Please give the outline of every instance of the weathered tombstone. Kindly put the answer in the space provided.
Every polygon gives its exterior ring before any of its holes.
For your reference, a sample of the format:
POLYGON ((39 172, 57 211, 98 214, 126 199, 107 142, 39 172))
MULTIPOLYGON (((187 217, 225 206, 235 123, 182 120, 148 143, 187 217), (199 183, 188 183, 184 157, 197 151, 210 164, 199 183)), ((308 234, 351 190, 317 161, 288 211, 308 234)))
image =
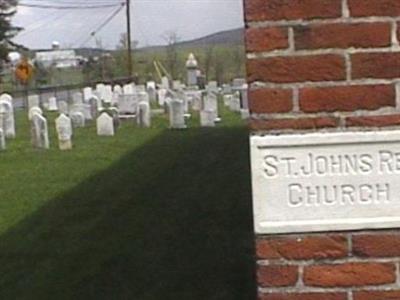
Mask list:
POLYGON ((172 82, 172 86, 173 90, 180 90, 182 85, 180 81, 181 80, 175 80, 172 82))
POLYGON ((146 88, 145 85, 137 85, 136 88, 136 93, 146 92, 146 88))
POLYGON ((169 106, 169 110, 170 128, 177 129, 183 129, 187 128, 186 123, 185 125, 184 110, 184 104, 182 100, 174 99, 170 102, 169 106))
POLYGON ((209 93, 208 94, 203 100, 203 110, 208 111, 214 111, 215 113, 215 117, 216 117, 215 121, 219 123, 220 119, 218 116, 218 104, 217 95, 213 92, 209 93))
POLYGON ((104 88, 104 96, 103 94, 104 99, 103 99, 105 103, 109 103, 108 104, 112 102, 113 93, 112 88, 112 86, 110 85, 105 85, 104 88))
POLYGON ((58 109, 57 105, 57 101, 56 97, 50 97, 48 100, 48 110, 51 111, 57 111, 58 109))
POLYGON ((148 104, 150 100, 149 98, 149 94, 148 96, 147 92, 140 92, 137 94, 138 98, 138 103, 145 101, 143 102, 148 102, 148 104))
POLYGON ((233 93, 232 92, 232 87, 228 84, 223 84, 222 88, 222 92, 224 95, 229 94, 233 93))
POLYGON ((202 108, 202 92, 199 91, 199 92, 193 94, 192 103, 192 109, 195 111, 200 111, 202 108))
POLYGON ((15 132, 15 123, 13 109, 12 103, 9 102, 4 100, 0 100, 0 126, 3 130, 4 135, 8 138, 15 138, 16 133, 15 132))
POLYGON ((31 108, 35 107, 39 107, 40 105, 40 99, 38 95, 29 95, 28 98, 28 112, 31 108))
POLYGON ((75 111, 71 113, 70 112, 70 116, 72 123, 73 127, 77 128, 80 127, 84 127, 85 125, 85 117, 83 113, 79 111, 75 111))
POLYGON ((217 117, 215 111, 213 110, 202 110, 200 113, 200 123, 202 127, 215 127, 215 121, 217 117))
POLYGON ((91 87, 87 87, 83 88, 83 98, 84 102, 88 102, 91 97, 92 97, 93 93, 93 91, 91 87))
POLYGON ((170 87, 169 79, 168 78, 164 76, 164 77, 161 78, 161 88, 165 89, 169 89, 170 87))
POLYGON ((96 95, 100 100, 104 100, 104 93, 105 85, 102 83, 100 83, 96 85, 96 95))
POLYGON ((132 83, 130 84, 125 84, 123 87, 123 94, 126 95, 131 95, 135 93, 135 88, 133 84, 132 83))
POLYGON ((219 92, 218 83, 215 81, 210 81, 207 86, 206 89, 208 93, 214 93, 218 94, 219 92))
POLYGON ((0 127, 0 151, 5 150, 6 150, 6 142, 5 135, 2 129, 0 127))
POLYGON ((96 124, 97 128, 97 135, 102 136, 114 136, 114 130, 113 119, 108 113, 104 112, 97 118, 96 124))
POLYGON ((74 93, 72 99, 73 97, 73 102, 72 100, 73 105, 82 105, 83 103, 83 98, 82 93, 78 92, 76 93, 74 93))
POLYGON ((148 81, 146 84, 146 86, 147 90, 151 89, 155 90, 156 88, 156 83, 153 81, 148 81))
POLYGON ((158 103, 160 106, 164 106, 164 104, 166 97, 167 90, 165 89, 159 89, 158 92, 158 103))
POLYGON ((123 94, 123 91, 121 86, 117 84, 117 86, 116 84, 113 88, 113 92, 119 94, 119 95, 123 94))
POLYGON ((235 112, 239 112, 241 108, 240 92, 235 92, 235 93, 232 98, 230 102, 230 106, 229 107, 231 111, 235 112))
POLYGON ((0 95, 0 101, 6 101, 10 103, 11 104, 12 104, 13 98, 10 94, 4 93, 0 95))
POLYGON ((59 147, 60 150, 68 150, 72 149, 72 124, 71 119, 64 114, 62 114, 55 120, 57 135, 58 135, 59 147))
POLYGON ((223 96, 223 100, 224 106, 229 107, 230 105, 231 100, 232 102, 232 97, 234 97, 230 94, 227 94, 223 96))
POLYGON ((93 95, 89 100, 90 114, 92 118, 92 119, 97 118, 98 112, 101 108, 101 100, 99 100, 99 98, 93 95), (100 107, 99 109, 99 105, 100 103, 100 107))
POLYGON ((149 103, 145 101, 143 101, 139 103, 138 107, 137 120, 137 124, 141 127, 150 127, 151 125, 151 111, 149 103))
POLYGON ((68 103, 65 101, 59 101, 58 104, 58 110, 60 114, 63 114, 67 115, 69 114, 69 110, 68 103))
POLYGON ((157 92, 155 88, 149 87, 147 90, 147 91, 149 98, 150 103, 155 103, 157 100, 157 92))
POLYGON ((31 119, 31 133, 32 143, 33 147, 38 148, 48 149, 49 147, 49 143, 48 130, 47 121, 42 115, 38 113, 34 113, 31 119))
POLYGON ((137 110, 137 105, 138 101, 137 100, 137 96, 133 94, 129 95, 130 94, 127 95, 123 94, 125 95, 121 95, 118 100, 118 106, 120 114, 123 115, 135 114, 137 110))
POLYGON ((33 115, 36 114, 42 115, 43 113, 41 109, 42 108, 40 108, 36 106, 33 107, 29 110, 28 117, 29 120, 32 120, 33 115))

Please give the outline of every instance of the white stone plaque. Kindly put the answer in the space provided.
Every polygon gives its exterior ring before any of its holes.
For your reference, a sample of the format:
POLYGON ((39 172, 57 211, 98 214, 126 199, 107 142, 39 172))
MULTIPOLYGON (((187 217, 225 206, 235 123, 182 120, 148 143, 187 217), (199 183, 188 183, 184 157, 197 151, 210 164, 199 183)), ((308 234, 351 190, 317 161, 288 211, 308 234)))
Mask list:
POLYGON ((400 131, 323 133, 255 136, 250 137, 254 219, 256 233, 267 233, 265 234, 368 229, 400 227, 400 131))

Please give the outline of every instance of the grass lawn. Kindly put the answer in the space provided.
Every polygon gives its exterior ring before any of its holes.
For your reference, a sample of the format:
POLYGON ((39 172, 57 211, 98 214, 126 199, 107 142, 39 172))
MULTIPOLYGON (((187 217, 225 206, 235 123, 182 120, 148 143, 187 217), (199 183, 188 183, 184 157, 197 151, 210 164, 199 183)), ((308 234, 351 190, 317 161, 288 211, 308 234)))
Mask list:
POLYGON ((162 116, 155 118, 151 129, 139 129, 129 122, 124 122, 115 137, 97 137, 94 123, 74 131, 74 151, 62 152, 58 150, 54 127, 55 114, 47 114, 50 129, 51 149, 46 151, 31 149, 28 119, 24 112, 17 113, 17 139, 8 141, 8 149, 0 154, 0 299, 166 299, 183 300, 204 299, 251 300, 255 298, 250 180, 248 144, 248 133, 245 126, 237 115, 223 110, 223 123, 217 128, 198 128, 198 118, 191 119, 191 128, 185 131, 167 131, 168 121, 162 116))

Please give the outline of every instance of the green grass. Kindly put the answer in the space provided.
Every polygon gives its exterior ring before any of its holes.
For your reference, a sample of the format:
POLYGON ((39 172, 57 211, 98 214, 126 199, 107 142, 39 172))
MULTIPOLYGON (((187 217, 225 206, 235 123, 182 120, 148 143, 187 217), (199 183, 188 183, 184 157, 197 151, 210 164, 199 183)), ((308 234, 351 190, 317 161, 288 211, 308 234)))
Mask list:
POLYGON ((161 299, 228 299, 255 299, 253 260, 253 243, 248 152, 248 132, 239 117, 229 112, 222 112, 223 122, 218 128, 198 128, 198 117, 190 121, 191 128, 185 131, 168 130, 165 116, 154 118, 152 129, 140 129, 128 122, 123 123, 115 137, 97 137, 94 124, 74 131, 74 151, 62 152, 58 150, 54 129, 54 114, 48 114, 51 143, 51 149, 46 151, 31 149, 28 122, 24 112, 17 113, 17 140, 8 141, 8 149, 0 155, 0 299, 136 299, 140 300, 161 299))

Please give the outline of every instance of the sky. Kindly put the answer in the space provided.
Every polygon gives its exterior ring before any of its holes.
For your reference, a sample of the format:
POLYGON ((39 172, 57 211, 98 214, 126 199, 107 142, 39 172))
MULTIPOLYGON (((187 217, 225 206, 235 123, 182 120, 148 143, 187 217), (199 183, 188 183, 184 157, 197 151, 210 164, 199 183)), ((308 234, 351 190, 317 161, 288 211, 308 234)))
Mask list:
MULTIPOLYGON (((170 32, 176 32, 182 41, 204 36, 212 33, 235 28, 243 27, 243 0, 131 0, 132 36, 133 40, 139 41, 139 47, 165 44, 165 33, 170 32)), ((12 24, 26 28, 13 40, 32 49, 41 49, 50 48, 53 41, 58 41, 62 47, 95 47, 95 39, 89 35, 114 13, 118 10, 119 6, 93 9, 47 9, 34 7, 18 6, 16 14, 13 18, 12 24)), ((126 11, 124 7, 107 25, 96 34, 105 48, 114 49, 118 43, 121 33, 126 32, 126 11)), ((90 5, 116 3, 124 2, 126 0, 20 0, 20 4, 49 5, 90 5)))

